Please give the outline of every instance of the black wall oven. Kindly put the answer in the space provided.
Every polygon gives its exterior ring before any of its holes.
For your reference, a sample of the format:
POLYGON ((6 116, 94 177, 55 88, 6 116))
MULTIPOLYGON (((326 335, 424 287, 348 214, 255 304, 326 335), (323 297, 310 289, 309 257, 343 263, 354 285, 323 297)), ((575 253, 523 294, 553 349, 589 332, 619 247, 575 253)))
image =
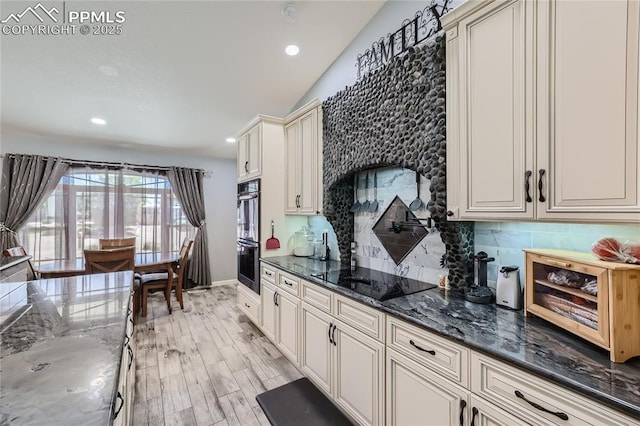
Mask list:
POLYGON ((237 250, 238 280, 258 294, 260 293, 259 276, 260 236, 260 225, 259 221, 260 215, 260 179, 238 184, 237 213, 237 250))

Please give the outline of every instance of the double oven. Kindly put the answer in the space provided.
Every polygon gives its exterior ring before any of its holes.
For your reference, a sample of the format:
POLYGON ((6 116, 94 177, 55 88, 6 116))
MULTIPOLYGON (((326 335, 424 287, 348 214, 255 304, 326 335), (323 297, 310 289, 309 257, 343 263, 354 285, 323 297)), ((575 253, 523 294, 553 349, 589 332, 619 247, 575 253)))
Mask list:
POLYGON ((238 184, 237 209, 237 257, 238 281, 245 285, 258 294, 260 293, 259 276, 260 236, 260 179, 246 182, 238 184))

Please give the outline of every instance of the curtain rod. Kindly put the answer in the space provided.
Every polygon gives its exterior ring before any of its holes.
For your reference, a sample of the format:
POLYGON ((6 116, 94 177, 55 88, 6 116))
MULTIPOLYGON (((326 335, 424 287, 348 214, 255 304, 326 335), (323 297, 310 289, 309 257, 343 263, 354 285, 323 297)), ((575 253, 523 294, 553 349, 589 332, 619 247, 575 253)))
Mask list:
MULTIPOLYGON (((113 167, 118 167, 130 169, 143 169, 163 171, 169 171, 172 167, 164 166, 158 166, 140 165, 128 163, 102 162, 91 161, 77 160, 65 158, 60 157, 61 161, 67 164, 74 165, 100 166, 113 167)), ((213 172, 211 171, 197 168, 193 168, 193 169, 204 173, 205 177, 210 177, 213 172)), ((14 159, 17 154, 4 154, 0 156, 1 157, 7 156, 14 159)))

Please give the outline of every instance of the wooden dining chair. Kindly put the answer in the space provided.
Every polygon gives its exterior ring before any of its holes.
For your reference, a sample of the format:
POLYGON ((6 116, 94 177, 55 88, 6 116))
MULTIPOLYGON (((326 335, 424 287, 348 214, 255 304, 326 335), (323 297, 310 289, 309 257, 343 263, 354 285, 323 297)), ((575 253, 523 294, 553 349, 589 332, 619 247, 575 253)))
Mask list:
POLYGON ((131 237, 127 238, 103 239, 99 239, 99 245, 100 249, 115 248, 124 247, 135 246, 136 241, 136 237, 131 237))
POLYGON ((141 313, 142 317, 146 317, 147 309, 148 291, 154 289, 164 289, 165 297, 169 313, 171 314, 172 310, 170 297, 172 288, 176 289, 176 297, 179 303, 181 309, 184 309, 182 293, 182 285, 190 251, 194 241, 187 238, 183 242, 179 254, 178 261, 165 272, 142 274, 141 285, 142 300, 141 301, 141 313))
POLYGON ((84 250, 85 262, 85 273, 89 274, 113 272, 130 270, 133 271, 135 266, 134 262, 135 248, 132 246, 119 248, 95 250, 84 250))
MULTIPOLYGON (((5 249, 4 249, 2 253, 4 257, 8 257, 29 256, 23 246, 17 246, 5 249)), ((35 270, 30 260, 28 260, 27 263, 28 267, 27 276, 28 280, 39 279, 39 276, 35 270)))

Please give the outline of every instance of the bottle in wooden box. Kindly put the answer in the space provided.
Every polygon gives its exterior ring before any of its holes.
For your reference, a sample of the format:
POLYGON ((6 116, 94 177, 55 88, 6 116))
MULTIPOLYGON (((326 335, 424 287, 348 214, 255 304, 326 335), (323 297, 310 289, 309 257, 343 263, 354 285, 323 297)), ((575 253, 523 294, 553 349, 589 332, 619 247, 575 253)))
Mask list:
POLYGON ((600 261, 593 254, 560 250, 548 250, 526 249, 526 281, 525 298, 526 314, 541 317, 593 343, 610 351, 610 359, 615 362, 623 362, 632 357, 640 355, 640 265, 600 261))

